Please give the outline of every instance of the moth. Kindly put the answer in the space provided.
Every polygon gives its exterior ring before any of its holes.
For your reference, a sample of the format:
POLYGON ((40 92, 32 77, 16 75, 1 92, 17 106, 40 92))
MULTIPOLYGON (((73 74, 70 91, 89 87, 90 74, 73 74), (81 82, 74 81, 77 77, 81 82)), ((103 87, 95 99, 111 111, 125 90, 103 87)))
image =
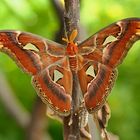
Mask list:
POLYGON ((26 32, 7 30, 0 31, 0 51, 4 52, 10 56, 24 72, 30 74, 32 77, 32 83, 41 99, 47 104, 56 112, 62 115, 66 116, 70 114, 72 103, 72 84, 73 78, 72 73, 74 72, 78 77, 84 100, 84 104, 89 113, 94 112, 100 109, 104 104, 108 95, 113 87, 115 80, 117 76, 117 68, 122 62, 133 43, 140 39, 140 18, 127 18, 114 23, 106 27, 93 35, 78 45, 74 40, 77 35, 77 31, 75 29, 68 38, 63 39, 68 45, 62 45, 39 36, 26 32))

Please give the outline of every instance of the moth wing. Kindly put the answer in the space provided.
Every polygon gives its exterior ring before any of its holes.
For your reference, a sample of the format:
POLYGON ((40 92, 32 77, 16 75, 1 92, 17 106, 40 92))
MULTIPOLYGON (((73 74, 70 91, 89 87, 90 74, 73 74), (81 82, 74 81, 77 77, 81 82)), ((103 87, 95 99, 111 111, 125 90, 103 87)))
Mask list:
MULTIPOLYGON (((84 94, 85 104, 88 110, 92 112, 93 111, 100 109, 104 103, 108 94, 111 90, 115 81, 117 74, 116 66, 120 65, 127 54, 128 51, 137 40, 139 40, 140 36, 140 19, 134 18, 130 18, 128 19, 124 19, 114 23, 106 27, 90 37, 86 40, 80 44, 78 45, 79 49, 79 53, 82 55, 83 59, 87 61, 89 63, 93 62, 96 68, 96 73, 95 77, 91 80, 87 82, 86 86, 87 88, 84 94)), ((82 69, 84 70, 87 64, 84 64, 82 69)), ((85 80, 87 76, 85 73, 85 80)))
POLYGON ((33 34, 25 32, 15 31, 3 30, 5 31, 0 31, 0 51, 2 51, 9 55, 9 56, 13 58, 13 59, 22 70, 32 75, 34 75, 41 71, 42 70, 47 66, 57 61, 63 57, 65 53, 65 49, 63 45, 59 44, 58 44, 54 42, 33 34))
POLYGON ((65 55, 65 47, 62 45, 54 42, 33 34, 25 32, 15 31, 3 30, 5 31, 0 31, 0 51, 4 52, 10 56, 24 72, 28 73, 33 76, 32 81, 33 84, 38 94, 44 102, 48 104, 56 111, 61 114, 67 115, 70 111, 71 105, 71 99, 70 95, 71 91, 71 84, 72 82, 69 83, 69 85, 64 81, 72 81, 71 76, 66 59, 64 61, 65 55), (55 70, 55 69, 59 71, 62 75, 62 77, 56 80, 53 78, 55 70))

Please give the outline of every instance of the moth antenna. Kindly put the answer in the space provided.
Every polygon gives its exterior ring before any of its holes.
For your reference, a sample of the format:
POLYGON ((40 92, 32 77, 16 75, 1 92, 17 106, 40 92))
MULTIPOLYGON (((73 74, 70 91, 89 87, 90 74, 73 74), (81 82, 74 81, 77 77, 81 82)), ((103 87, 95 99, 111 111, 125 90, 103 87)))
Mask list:
MULTIPOLYGON (((66 37, 62 38, 62 42, 63 41, 67 43, 69 43, 69 41, 68 36, 66 31, 65 29, 64 32, 64 36, 66 37)), ((64 22, 64 28, 66 29, 66 26, 64 22)))
POLYGON ((69 43, 69 42, 68 38, 62 38, 62 39, 64 42, 69 43))
POLYGON ((64 33, 65 38, 69 39, 68 38, 68 34, 66 30, 67 29, 66 24, 64 21, 64 30, 65 28, 64 33))
POLYGON ((73 30, 69 38, 69 41, 72 42, 73 42, 75 38, 76 38, 78 33, 77 29, 73 30))
POLYGON ((67 43, 73 43, 75 38, 76 38, 76 37, 78 33, 76 29, 74 30, 73 30, 69 38, 67 37, 67 33, 65 31, 66 38, 63 38, 61 39, 67 43))

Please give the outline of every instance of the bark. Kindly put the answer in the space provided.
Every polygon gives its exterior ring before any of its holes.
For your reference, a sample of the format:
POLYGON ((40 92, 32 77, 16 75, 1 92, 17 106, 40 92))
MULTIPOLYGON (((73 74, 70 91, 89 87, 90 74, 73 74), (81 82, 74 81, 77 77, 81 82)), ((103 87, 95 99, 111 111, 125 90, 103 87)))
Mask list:
MULTIPOLYGON (((75 113, 78 108, 79 108, 80 104, 79 99, 80 99, 79 90, 79 84, 77 74, 74 72, 72 72, 73 80, 72 101, 72 110, 70 116, 64 118, 64 139, 67 140, 80 140, 80 136, 79 121, 79 114, 75 113), (71 125, 69 125, 69 122, 72 121, 71 125)), ((65 9, 64 18, 65 24, 64 22, 66 33, 67 37, 68 36, 70 35, 72 31, 76 29, 79 32, 79 0, 65 0, 65 9)), ((78 37, 77 37, 75 41, 79 40, 78 39, 78 37)))

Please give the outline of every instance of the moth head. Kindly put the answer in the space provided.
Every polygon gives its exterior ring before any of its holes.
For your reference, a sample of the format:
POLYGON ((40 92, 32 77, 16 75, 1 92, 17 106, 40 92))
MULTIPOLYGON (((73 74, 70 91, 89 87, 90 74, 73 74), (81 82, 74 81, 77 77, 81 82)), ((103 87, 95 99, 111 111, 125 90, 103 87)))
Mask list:
POLYGON ((75 38, 76 38, 78 33, 76 29, 74 30, 73 30, 69 37, 70 38, 63 38, 61 39, 67 43, 66 52, 67 55, 75 55, 78 51, 77 43, 74 42, 75 38))

